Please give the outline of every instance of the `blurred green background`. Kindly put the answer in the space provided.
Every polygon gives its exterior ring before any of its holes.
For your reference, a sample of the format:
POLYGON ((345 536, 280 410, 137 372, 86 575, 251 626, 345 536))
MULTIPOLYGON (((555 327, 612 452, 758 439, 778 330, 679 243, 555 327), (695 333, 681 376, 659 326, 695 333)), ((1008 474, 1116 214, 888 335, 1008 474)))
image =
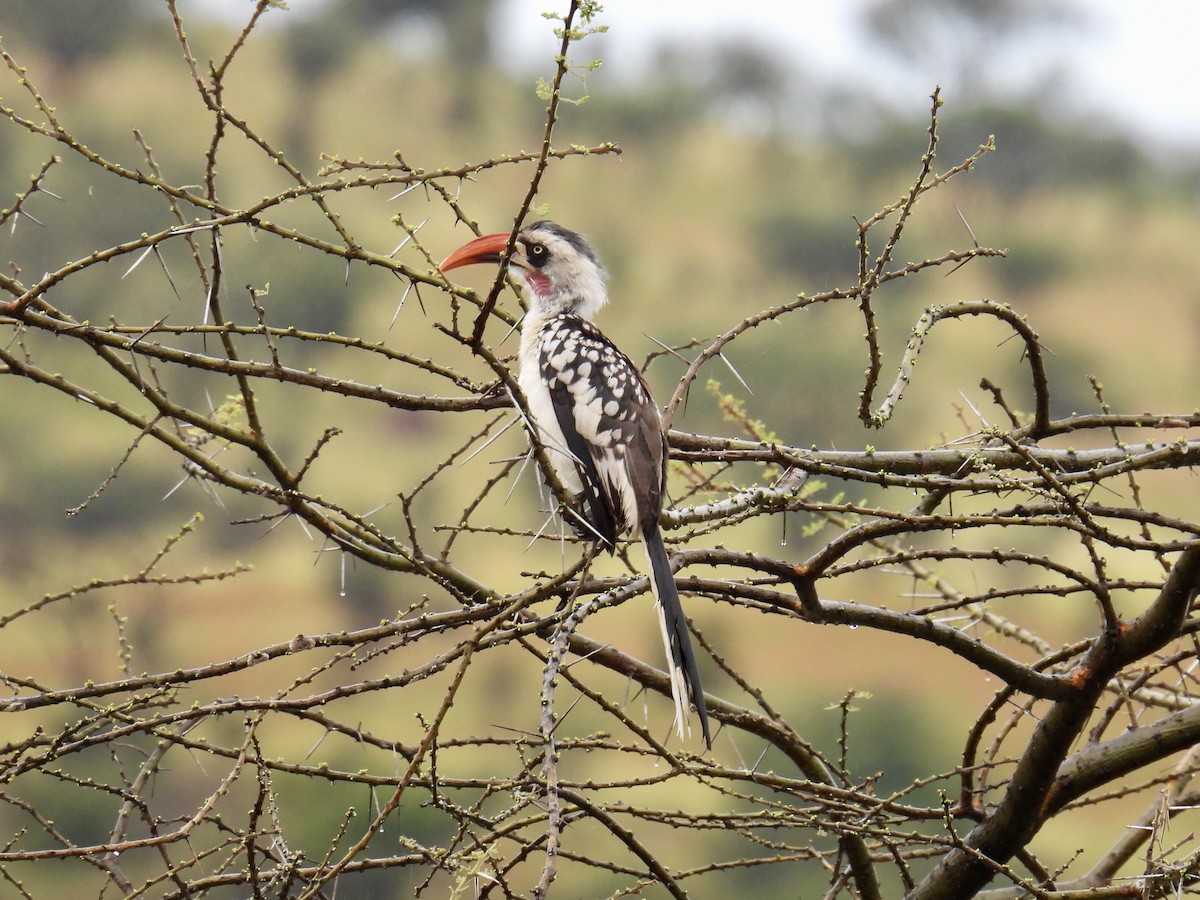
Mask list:
MULTIPOLYGON (((994 133, 999 150, 922 202, 902 246, 904 260, 970 247, 972 235, 1009 255, 891 285, 879 305, 887 382, 919 311, 933 304, 980 296, 1011 303, 1030 318, 1049 350, 1055 416, 1097 408, 1088 374, 1104 382, 1106 400, 1121 412, 1195 410, 1200 338, 1200 144, 1149 139, 1132 125, 1087 112, 1053 65, 1034 67, 1024 80, 1002 78, 988 60, 1096 25, 1082 6, 1048 17, 1040 4, 892 3, 862 4, 862 68, 914 73, 945 56, 939 170, 955 164, 994 133), (905 27, 928 14, 963 23, 950 48, 926 44, 905 27)), ((623 153, 552 164, 538 197, 551 218, 591 235, 610 271, 613 302, 600 323, 631 356, 712 336, 757 310, 854 281, 855 223, 898 199, 912 181, 925 146, 930 82, 902 104, 825 73, 783 43, 743 36, 734 15, 701 36, 683 26, 641 37, 645 52, 622 69, 609 62, 569 88, 555 145, 619 142, 623 153)), ((2 670, 58 687, 119 677, 125 652, 133 673, 199 665, 302 634, 362 627, 393 616, 418 598, 406 580, 324 553, 298 525, 232 524, 257 511, 238 498, 215 499, 185 475, 162 448, 143 447, 84 513, 68 518, 118 463, 133 435, 19 379, 1 379, 0 396, 0 614, 88 581, 131 576, 197 511, 205 518, 166 563, 176 573, 252 565, 252 572, 210 585, 101 590, 0 629, 2 670)), ((538 148, 545 115, 533 81, 552 74, 557 43, 538 3, 298 1, 270 14, 237 61, 225 101, 312 177, 323 153, 434 168, 538 148)), ((935 446, 979 427, 971 404, 1000 421, 978 381, 989 377, 1018 409, 1029 401, 1019 345, 994 323, 951 322, 936 329, 896 418, 881 432, 866 433, 855 415, 866 355, 856 308, 828 305, 794 315, 736 341, 729 355, 752 395, 724 368, 708 371, 790 445, 846 448, 935 446)), ((806 737, 832 752, 839 724, 834 705, 851 689, 871 692, 856 715, 853 768, 864 776, 885 769, 889 786, 954 765, 965 729, 996 686, 950 656, 886 636, 799 628, 782 637, 768 621, 725 622, 725 609, 690 609, 747 677, 763 685, 806 737)), ((158 4, 126 0, 5 0, 0 16, 4 44, 86 144, 135 168, 141 160, 132 129, 141 131, 169 179, 200 178, 210 125, 158 4)), ((230 285, 264 286, 275 323, 362 336, 436 356, 414 297, 392 327, 400 282, 274 241, 229 236, 230 285)), ((308 400, 301 416, 287 406, 288 390, 265 388, 268 414, 298 454, 331 422, 348 432, 330 447, 321 476, 346 505, 364 511, 388 502, 467 437, 433 415, 360 409, 335 398, 308 400)), ((1 256, 30 276, 171 223, 164 206, 67 158, 48 184, 65 202, 39 197, 29 220, 0 235, 1 256)), ((80 318, 197 321, 204 299, 190 280, 177 298, 152 262, 123 278, 120 260, 78 278, 51 298, 80 318)), ((385 253, 404 237, 390 218, 424 219, 421 192, 390 202, 384 191, 341 194, 335 203, 363 245, 385 253)), ((485 720, 536 727, 539 670, 527 660, 470 694, 485 720)), ((486 231, 508 229, 531 170, 513 165, 462 184, 461 201, 486 231)), ((287 185, 246 141, 232 139, 219 169, 227 203, 248 204, 287 185)), ((223 55, 250 4, 180 3, 200 59, 223 55)), ((0 127, 0 187, 9 199, 54 149, 6 124, 0 127)), ((588 623, 589 631, 654 661, 661 649, 647 605, 588 623)), ((520 586, 522 570, 553 569, 556 552, 520 559, 482 548, 478 566, 503 587, 520 586)), ((784 547, 781 530, 748 530, 747 545, 800 561, 820 540, 795 519, 784 547)), ((494 470, 484 458, 463 467, 461 491, 440 487, 426 514, 452 516, 494 470)), ((677 428, 736 434, 707 395, 695 390, 677 428)), ((904 606, 915 585, 905 578, 865 580, 851 599, 904 606)), ((1044 628, 1063 641, 1092 625, 1091 609, 1040 610, 1044 628)), ((1195 516, 1192 484, 1149 478, 1152 502, 1195 516)), ((618 26, 575 47, 576 60, 620 58, 627 35, 618 26)), ((436 259, 467 237, 443 216, 419 233, 436 259)), ((683 366, 659 357, 648 373, 664 401, 683 366)), ((536 528, 534 489, 526 479, 507 513, 536 528)), ((311 365, 337 372, 338 351, 313 350, 311 365)), ((288 751, 315 741, 317 730, 279 736, 288 751)), ((493 455, 518 454, 523 440, 514 428, 493 455)), ((14 75, 5 72, 4 103, 22 102, 14 75)), ((312 852, 319 853, 330 823, 315 822, 312 852)), ((168 265, 186 270, 183 248, 169 246, 168 265)), ((397 730, 412 729, 412 708, 396 710, 397 730)), ((378 897, 405 895, 381 877, 378 897)), ((613 2, 614 23, 637 14, 613 2)), ((490 271, 461 276, 483 289, 490 271)), ((83 835, 88 815, 71 808, 83 835)), ((338 764, 354 769, 353 747, 338 764)), ((296 219, 321 227, 309 210, 296 219)), ((96 834, 110 826, 97 810, 96 834)))

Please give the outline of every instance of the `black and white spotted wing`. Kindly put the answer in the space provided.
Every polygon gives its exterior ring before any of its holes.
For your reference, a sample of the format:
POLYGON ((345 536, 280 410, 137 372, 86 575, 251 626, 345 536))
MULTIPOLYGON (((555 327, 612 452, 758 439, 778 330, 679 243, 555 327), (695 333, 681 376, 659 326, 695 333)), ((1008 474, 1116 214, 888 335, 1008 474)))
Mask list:
POLYGON ((566 314, 551 318, 543 328, 538 360, 550 396, 556 418, 582 482, 589 524, 611 549, 620 533, 659 515, 664 477, 665 446, 659 413, 637 368, 594 325, 578 317, 566 314))

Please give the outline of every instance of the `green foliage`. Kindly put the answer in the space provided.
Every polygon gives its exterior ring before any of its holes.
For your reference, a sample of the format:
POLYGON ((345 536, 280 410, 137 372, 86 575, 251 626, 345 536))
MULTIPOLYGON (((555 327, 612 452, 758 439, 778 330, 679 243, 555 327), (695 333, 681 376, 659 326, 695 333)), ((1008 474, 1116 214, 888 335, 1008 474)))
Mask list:
POLYGON ((713 397, 727 422, 732 422, 751 438, 766 443, 776 443, 779 437, 760 420, 750 417, 746 412, 744 399, 722 391, 720 382, 710 377, 705 384, 706 391, 713 397))

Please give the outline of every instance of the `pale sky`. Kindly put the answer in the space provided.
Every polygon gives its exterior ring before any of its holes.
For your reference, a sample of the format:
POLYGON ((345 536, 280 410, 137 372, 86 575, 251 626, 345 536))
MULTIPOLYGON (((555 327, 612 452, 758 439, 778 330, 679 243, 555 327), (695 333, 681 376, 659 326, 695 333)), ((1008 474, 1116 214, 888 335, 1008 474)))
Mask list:
MULTIPOLYGON (((1200 156, 1200 46, 1200 3, 1195 0, 1074 0, 1074 5, 1092 21, 1091 27, 1053 42, 1030 42, 1024 58, 982 59, 981 67, 993 66, 989 77, 1019 84, 1032 67, 1054 65, 1061 68, 1082 113, 1094 112, 1127 125, 1134 133, 1170 147, 1188 144, 1200 156)), ((703 40, 720 35, 748 36, 811 69, 880 94, 917 115, 924 111, 932 84, 942 82, 946 99, 953 100, 956 85, 946 82, 947 75, 916 65, 902 70, 888 63, 858 37, 854 24, 868 0, 759 0, 737 4, 726 0, 693 0, 655 3, 644 0, 607 0, 599 21, 611 26, 603 56, 615 69, 634 67, 657 42, 667 37, 703 40)), ((554 39, 539 12, 557 6, 550 0, 504 0, 497 45, 520 57, 538 57, 554 39)))

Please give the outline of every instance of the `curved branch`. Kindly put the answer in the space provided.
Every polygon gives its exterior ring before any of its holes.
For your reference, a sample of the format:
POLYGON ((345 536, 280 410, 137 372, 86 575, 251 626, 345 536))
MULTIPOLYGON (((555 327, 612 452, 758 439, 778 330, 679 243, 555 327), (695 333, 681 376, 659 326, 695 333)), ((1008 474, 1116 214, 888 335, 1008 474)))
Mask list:
POLYGON ((874 413, 869 412, 869 393, 864 393, 861 417, 866 424, 881 428, 891 416, 911 378, 919 354, 927 336, 937 322, 967 316, 989 315, 1008 323, 1023 340, 1032 375, 1035 413, 1027 434, 1036 439, 1047 433, 1050 420, 1049 384, 1038 336, 1022 316, 1013 311, 1009 306, 984 299, 979 299, 931 307, 921 315, 911 334, 895 381, 887 396, 874 413))

